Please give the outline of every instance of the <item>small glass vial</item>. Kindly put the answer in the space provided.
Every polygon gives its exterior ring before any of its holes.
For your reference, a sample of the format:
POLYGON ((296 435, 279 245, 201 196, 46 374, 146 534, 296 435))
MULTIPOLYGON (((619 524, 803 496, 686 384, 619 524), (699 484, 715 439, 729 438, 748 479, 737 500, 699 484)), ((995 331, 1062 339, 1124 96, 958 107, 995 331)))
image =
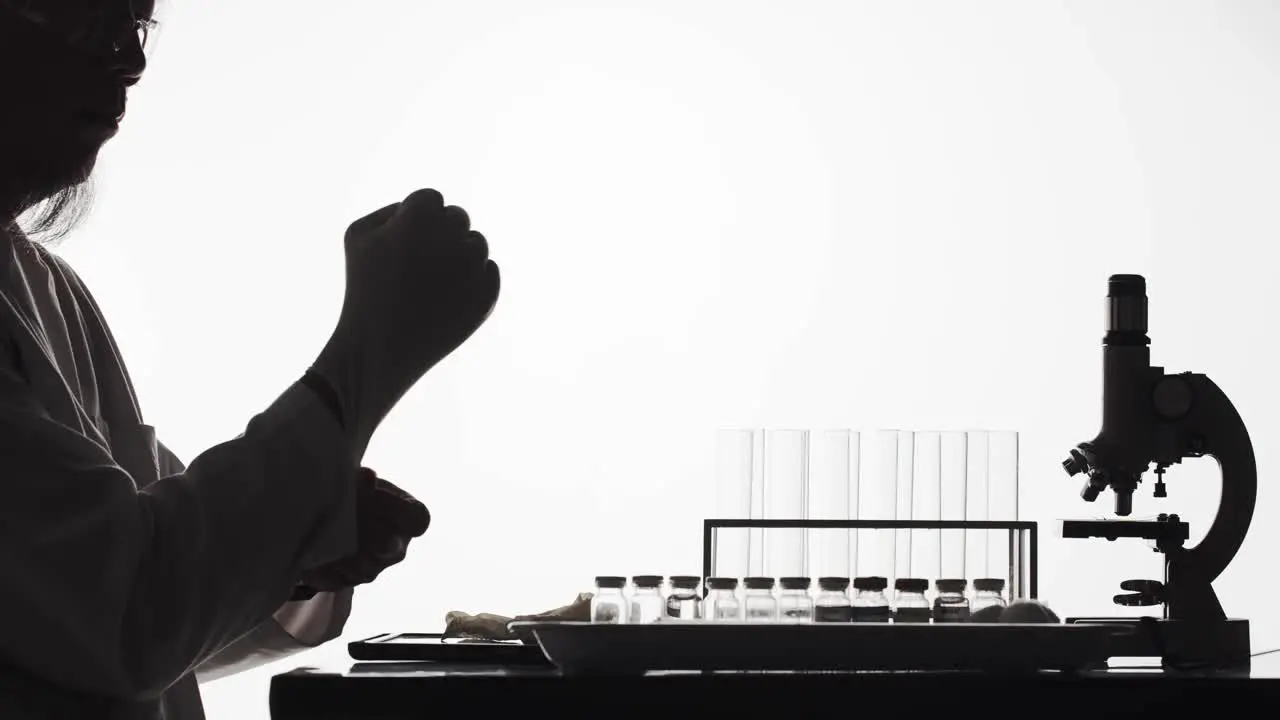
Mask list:
POLYGON ((976 613, 981 610, 991 607, 1003 608, 1008 605, 1003 595, 1005 580, 1001 578, 979 578, 974 580, 975 596, 972 605, 972 612, 976 613))
POLYGON ((873 623, 889 622, 891 618, 890 607, 885 593, 888 583, 886 578, 878 576, 856 577, 852 583, 856 592, 852 602, 852 622, 873 623))
POLYGON ((676 619, 695 620, 701 617, 700 599, 698 593, 700 578, 695 576, 671 576, 670 581, 671 590, 666 600, 666 617, 676 619))
POLYGON ((818 579, 819 593, 815 599, 814 616, 814 621, 820 623, 847 623, 852 621, 852 610, 850 598, 847 591, 850 584, 850 579, 846 577, 822 577, 818 579))
POLYGON ((745 621, 749 623, 769 623, 776 622, 778 617, 778 605, 773 593, 775 582, 773 578, 761 577, 748 577, 744 579, 745 591, 743 601, 745 621))
POLYGON ((619 624, 627 623, 628 609, 627 600, 623 592, 626 585, 626 578, 621 576, 599 576, 595 578, 596 589, 591 602, 591 622, 596 623, 619 624))
POLYGON ((737 596, 738 579, 734 578, 714 577, 707 579, 707 585, 709 592, 706 602, 705 619, 712 622, 722 622, 731 623, 740 622, 742 618, 742 605, 737 596))
POLYGON ((630 601, 630 614, 628 622, 632 624, 645 624, 658 621, 665 612, 665 603, 661 594, 661 588, 664 577, 656 575, 639 575, 632 578, 633 590, 630 601))
POLYGON ((894 619, 894 623, 929 623, 932 617, 932 609, 925 595, 928 589, 929 583, 927 579, 919 578, 900 578, 895 581, 895 589, 896 593, 894 619))
POLYGON ((944 623, 967 622, 971 610, 969 601, 965 594, 968 584, 966 579, 938 579, 935 584, 938 593, 934 601, 933 616, 935 623, 944 623))
POLYGON ((809 593, 811 582, 810 578, 804 577, 785 577, 778 580, 781 590, 778 597, 778 607, 779 619, 781 623, 797 624, 813 622, 814 602, 809 593))

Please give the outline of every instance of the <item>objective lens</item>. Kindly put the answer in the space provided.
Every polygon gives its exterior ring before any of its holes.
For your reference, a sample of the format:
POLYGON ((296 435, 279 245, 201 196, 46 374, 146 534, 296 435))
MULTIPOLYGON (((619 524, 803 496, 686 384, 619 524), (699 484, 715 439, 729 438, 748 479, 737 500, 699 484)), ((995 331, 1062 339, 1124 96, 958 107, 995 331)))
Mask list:
POLYGON ((1132 514, 1132 491, 1115 488, 1115 511, 1117 516, 1126 517, 1132 514))

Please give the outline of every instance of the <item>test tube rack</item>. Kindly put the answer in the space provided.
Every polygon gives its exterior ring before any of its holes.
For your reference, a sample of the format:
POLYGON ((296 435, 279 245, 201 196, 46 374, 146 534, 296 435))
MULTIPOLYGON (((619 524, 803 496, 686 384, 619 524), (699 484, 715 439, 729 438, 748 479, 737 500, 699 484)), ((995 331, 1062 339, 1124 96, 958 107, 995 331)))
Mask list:
POLYGON ((788 529, 899 530, 970 530, 1007 531, 1009 566, 1006 580, 1011 599, 1020 600, 1034 600, 1038 598, 1038 574, 1037 563, 1038 531, 1036 522, 1026 521, 864 520, 772 519, 704 519, 703 524, 703 579, 716 576, 716 549, 718 529, 788 529))

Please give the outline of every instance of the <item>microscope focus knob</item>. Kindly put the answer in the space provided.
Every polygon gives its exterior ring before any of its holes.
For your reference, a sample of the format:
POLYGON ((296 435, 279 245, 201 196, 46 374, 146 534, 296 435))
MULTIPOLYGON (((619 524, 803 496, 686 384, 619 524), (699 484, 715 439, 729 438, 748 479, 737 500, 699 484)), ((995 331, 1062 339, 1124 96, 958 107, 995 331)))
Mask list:
POLYGON ((1154 390, 1152 399, 1156 412, 1165 418, 1171 420, 1180 419, 1190 412, 1193 402, 1193 392, 1191 386, 1180 375, 1173 375, 1164 377, 1157 385, 1154 390))

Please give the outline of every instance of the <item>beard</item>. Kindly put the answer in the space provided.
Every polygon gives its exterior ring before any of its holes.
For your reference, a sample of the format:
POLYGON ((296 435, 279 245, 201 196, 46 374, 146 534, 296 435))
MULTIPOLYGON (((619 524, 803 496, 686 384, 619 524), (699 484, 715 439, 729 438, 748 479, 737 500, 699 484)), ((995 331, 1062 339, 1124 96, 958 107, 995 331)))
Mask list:
POLYGON ((24 205, 28 207, 44 201, 60 193, 86 183, 91 177, 96 166, 99 148, 86 146, 85 142, 76 142, 77 138, 67 138, 61 142, 51 143, 44 147, 35 143, 12 155, 6 164, 11 178, 22 187, 15 187, 14 191, 21 191, 24 205))
MULTIPOLYGON (((25 175, 17 173, 12 174, 25 180, 14 201, 6 205, 5 221, 16 225, 29 239, 46 244, 55 244, 76 228, 89 212, 93 197, 92 171, 97 157, 95 153, 86 158, 68 159, 64 162, 49 162, 55 159, 45 157, 45 163, 35 172, 25 175)), ((0 192, 0 202, 16 195, 0 192)))
POLYGON ((7 223, 23 216, 22 226, 30 227, 34 217, 36 226, 47 229, 81 205, 91 194, 91 178, 97 162, 100 144, 91 144, 71 133, 53 133, 47 128, 39 135, 5 130, 3 138, 26 138, 30 141, 20 146, 0 139, 0 183, 0 208, 7 223), (40 141, 55 137, 60 139, 51 141, 40 141))

